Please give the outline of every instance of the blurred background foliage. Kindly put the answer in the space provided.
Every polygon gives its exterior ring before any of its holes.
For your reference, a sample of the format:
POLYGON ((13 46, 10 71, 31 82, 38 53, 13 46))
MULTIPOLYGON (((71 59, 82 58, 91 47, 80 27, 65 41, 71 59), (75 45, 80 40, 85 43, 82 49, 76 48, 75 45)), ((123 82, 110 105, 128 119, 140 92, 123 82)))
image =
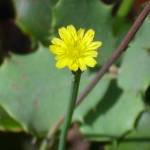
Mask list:
MULTIPOLYGON (((69 24, 74 24, 77 28, 82 27, 87 29, 92 27, 96 32, 96 39, 101 40, 103 45, 99 52, 98 63, 97 67, 83 74, 81 82, 80 93, 94 76, 99 68, 103 65, 118 45, 141 10, 146 3, 146 0, 133 0, 128 2, 124 0, 29 0, 0 0, 0 84, 0 149, 9 150, 27 150, 38 149, 40 142, 46 135, 49 129, 51 129, 63 113, 65 112, 70 91, 70 82, 72 77, 68 70, 56 70, 54 59, 48 51, 48 47, 51 37, 56 36, 58 28, 69 24)), ((109 70, 100 82, 81 105, 76 110, 74 114, 73 121, 74 125, 70 130, 68 138, 68 146, 70 150, 76 149, 77 150, 109 150, 113 149, 124 150, 150 150, 150 144, 150 66, 150 45, 149 41, 150 37, 150 16, 148 16, 141 28, 129 46, 125 53, 109 70)), ((57 149, 58 134, 51 145, 51 149, 57 149)))

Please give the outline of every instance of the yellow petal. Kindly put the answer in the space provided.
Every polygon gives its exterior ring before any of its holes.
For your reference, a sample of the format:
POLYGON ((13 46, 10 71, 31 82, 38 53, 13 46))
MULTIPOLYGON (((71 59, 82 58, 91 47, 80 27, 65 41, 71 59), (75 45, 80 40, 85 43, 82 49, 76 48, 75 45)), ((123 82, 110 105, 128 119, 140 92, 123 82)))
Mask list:
POLYGON ((85 64, 90 67, 94 67, 96 64, 96 63, 95 59, 94 59, 90 57, 86 57, 85 59, 84 57, 85 64))
POLYGON ((77 32, 74 26, 73 25, 69 25, 68 27, 67 25, 67 29, 70 34, 75 41, 77 40, 77 32))
POLYGON ((68 67, 72 70, 75 71, 79 70, 78 69, 78 66, 75 62, 73 63, 68 67))
POLYGON ((80 40, 82 40, 84 35, 85 30, 81 28, 80 28, 77 33, 80 40))
POLYGON ((90 51, 85 52, 84 57, 97 57, 98 53, 98 52, 94 50, 90 50, 90 51))
POLYGON ((91 43, 89 42, 92 42, 95 34, 95 31, 91 29, 89 29, 85 34, 83 38, 83 43, 86 43, 87 45, 91 43))
POLYGON ((64 54, 57 54, 55 58, 55 60, 59 60, 57 61, 62 60, 66 58, 64 54))
POLYGON ((94 41, 96 42, 91 42, 87 49, 90 50, 95 50, 100 47, 102 46, 102 42, 98 41, 94 41))
POLYGON ((63 54, 64 53, 64 49, 62 47, 55 45, 50 45, 49 48, 49 50, 55 54, 63 54))
POLYGON ((60 69, 66 67, 67 63, 67 59, 61 59, 57 61, 56 66, 56 67, 60 69))
POLYGON ((83 71, 87 69, 86 65, 83 59, 81 57, 79 60, 79 67, 81 71, 83 71))
POLYGON ((55 45, 59 45, 59 46, 65 43, 60 39, 58 38, 53 38, 51 42, 53 42, 51 43, 55 45))
POLYGON ((72 43, 72 41, 73 43, 72 38, 70 34, 66 28, 63 27, 58 30, 59 34, 59 35, 61 38, 65 43, 72 43))

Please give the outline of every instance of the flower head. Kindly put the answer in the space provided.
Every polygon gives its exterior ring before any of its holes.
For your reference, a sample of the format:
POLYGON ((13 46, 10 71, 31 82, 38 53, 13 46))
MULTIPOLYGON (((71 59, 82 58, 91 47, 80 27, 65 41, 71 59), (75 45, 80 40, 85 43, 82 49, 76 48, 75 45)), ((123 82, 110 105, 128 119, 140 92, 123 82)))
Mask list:
POLYGON ((57 60, 56 67, 58 68, 62 68, 67 67, 71 70, 73 71, 77 71, 79 69, 82 71, 86 70, 88 65, 88 67, 93 67, 97 64, 96 63, 95 57, 97 57, 97 51, 96 51, 102 44, 102 42, 98 41, 93 41, 95 32, 93 31, 95 30, 90 29, 85 32, 85 30, 81 28, 78 31, 73 25, 69 25, 66 27, 61 27, 59 30, 59 34, 60 38, 56 38, 56 37, 51 40, 52 44, 49 48, 50 50, 55 56, 56 62, 57 60))

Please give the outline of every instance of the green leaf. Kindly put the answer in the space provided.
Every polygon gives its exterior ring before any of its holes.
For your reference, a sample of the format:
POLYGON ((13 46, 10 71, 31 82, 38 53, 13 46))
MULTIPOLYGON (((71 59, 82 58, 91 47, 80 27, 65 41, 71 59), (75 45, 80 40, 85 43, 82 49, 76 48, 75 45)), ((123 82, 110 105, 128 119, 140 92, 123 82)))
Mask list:
MULTIPOLYGON (((117 150, 139 150, 137 149, 142 150, 149 150, 150 148, 150 112, 146 112, 142 113, 142 114, 138 120, 137 125, 136 123, 137 127, 130 132, 119 142, 117 148, 118 146, 117 150)), ((106 150, 114 150, 113 147, 114 146, 106 146, 106 150)))
POLYGON ((45 134, 48 130, 59 118, 65 111, 70 92, 69 91, 70 87, 70 83, 67 81, 71 81, 71 77, 69 72, 65 70, 56 70, 54 63, 53 58, 50 54, 47 49, 41 47, 37 52, 30 55, 22 56, 12 55, 11 59, 5 61, 1 67, 0 72, 0 84, 1 82, 0 91, 0 103, 3 107, 3 109, 7 109, 22 126, 25 131, 29 131, 34 132, 40 135, 45 134))
POLYGON ((42 42, 47 44, 49 35, 50 35, 50 28, 52 17, 52 8, 54 4, 55 4, 57 0, 20 0, 14 0, 14 4, 16 8, 17 14, 16 20, 19 26, 26 32, 31 35, 36 39, 42 41, 42 42))
MULTIPOLYGON (((3 108, 3 109, 8 111, 15 120, 21 124, 23 130, 37 134, 41 136, 45 135, 48 130, 53 127, 57 120, 65 113, 68 102, 70 95, 70 86, 72 78, 72 73, 66 69, 58 70, 55 66, 54 58, 48 51, 48 49, 41 46, 38 51, 29 55, 20 56, 16 55, 12 55, 11 59, 6 59, 1 67, 0 72, 0 84, 1 82, 0 91, 0 104, 3 108)), ((88 73, 83 73, 81 81, 81 86, 80 90, 84 88, 88 81, 92 78, 94 74, 90 74, 88 73)), ((97 92, 99 93, 99 88, 97 92)))
POLYGON ((140 117, 137 123, 137 127, 129 134, 127 135, 126 139, 140 139, 144 138, 142 139, 147 138, 148 140, 148 137, 150 142, 150 112, 144 112, 140 117))
POLYGON ((149 69, 150 63, 150 41, 149 43, 150 36, 150 32, 149 28, 150 24, 150 18, 147 18, 144 23, 133 42, 132 42, 127 50, 124 55, 123 61, 121 66, 118 80, 119 84, 120 87, 126 90, 139 91, 145 91, 148 87, 150 84, 150 67, 149 69))
POLYGON ((97 40, 101 40, 103 43, 102 49, 101 47, 100 49, 99 59, 100 63, 101 63, 105 62, 112 52, 114 50, 116 42, 116 38, 114 37, 112 29, 113 19, 111 15, 112 6, 108 6, 104 4, 98 0, 60 0, 55 7, 53 13, 52 28, 55 30, 52 32, 56 33, 57 29, 62 26, 65 26, 71 24, 75 25, 78 28, 82 27, 83 28, 91 28, 95 30, 96 32, 96 38, 97 40))
MULTIPOLYGON (((148 87, 150 83, 150 71, 149 67, 150 63, 150 52, 149 54, 150 45, 149 40, 150 36, 150 32, 149 28, 150 24, 150 18, 147 18, 144 23, 142 27, 138 32, 138 33, 133 41, 130 45, 126 52, 121 66, 118 80, 119 86, 125 90, 126 92, 131 91, 129 92, 137 93, 141 95, 141 90, 144 94, 144 92, 148 87)), ((129 132, 120 142, 118 146, 117 150, 135 150, 139 149, 140 150, 149 150, 150 148, 150 126, 149 128, 150 120, 150 113, 148 112, 144 112, 136 121, 136 127, 129 132)), ((108 150, 112 150, 114 146, 107 146, 106 149, 108 150)), ((137 106, 136 103, 135 106, 137 106)))
MULTIPOLYGON (((119 137, 128 131, 134 128, 134 123, 136 119, 140 112, 144 110, 144 107, 140 94, 129 92, 124 92, 120 89, 117 87, 116 80, 112 80, 110 84, 104 95, 100 95, 100 97, 95 99, 97 99, 97 104, 85 115, 80 128, 81 132, 90 139, 93 140, 97 140, 101 141, 102 140, 106 140, 110 139, 114 137, 117 138, 119 137)), ((87 98, 92 99, 92 96, 87 98)), ((82 112, 82 108, 80 111, 82 112)), ((94 100, 94 95, 93 98, 94 100)))
POLYGON ((0 105, 0 130, 3 131, 12 131, 17 132, 22 130, 21 126, 17 121, 16 123, 16 119, 15 121, 12 116, 10 118, 10 114, 8 114, 0 105))

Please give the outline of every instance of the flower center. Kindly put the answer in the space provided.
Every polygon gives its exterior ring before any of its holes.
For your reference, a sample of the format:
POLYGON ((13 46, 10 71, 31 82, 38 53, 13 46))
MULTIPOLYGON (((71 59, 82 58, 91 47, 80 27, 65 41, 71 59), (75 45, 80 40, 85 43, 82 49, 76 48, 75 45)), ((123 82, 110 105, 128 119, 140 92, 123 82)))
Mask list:
POLYGON ((75 48, 76 49, 72 49, 70 53, 72 57, 77 58, 79 58, 80 54, 80 53, 79 49, 75 48))
POLYGON ((70 45, 68 51, 68 56, 73 59, 79 59, 77 58, 81 57, 81 48, 78 42, 77 41, 72 44, 74 45, 70 45))

